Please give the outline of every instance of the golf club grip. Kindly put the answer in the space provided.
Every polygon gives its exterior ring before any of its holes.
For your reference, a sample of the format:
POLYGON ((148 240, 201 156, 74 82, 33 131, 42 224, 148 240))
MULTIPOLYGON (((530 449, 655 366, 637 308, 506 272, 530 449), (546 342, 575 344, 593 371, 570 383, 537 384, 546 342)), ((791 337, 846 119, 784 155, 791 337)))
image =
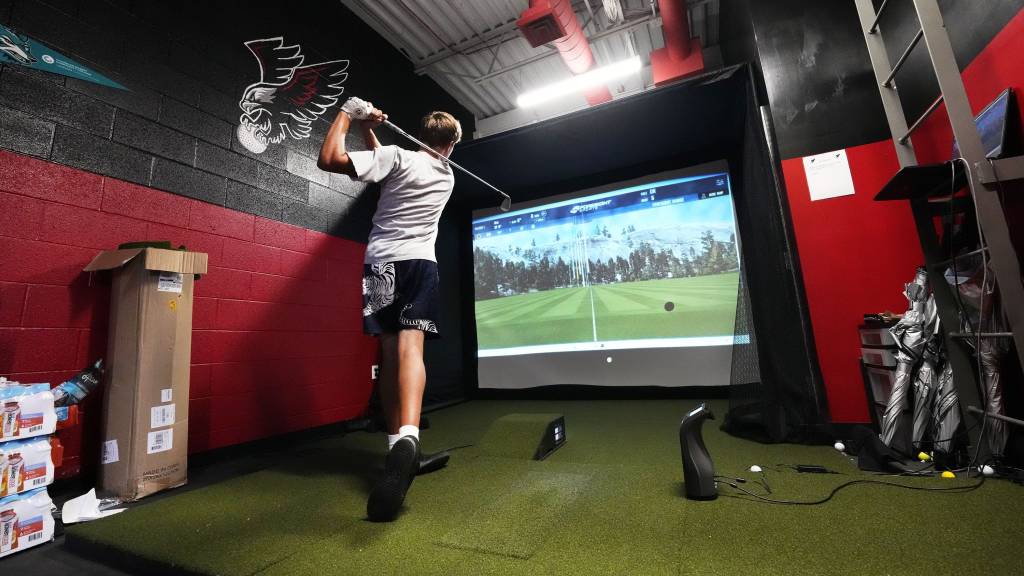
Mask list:
POLYGON ((382 124, 397 133, 405 137, 416 144, 438 156, 441 160, 456 168, 497 192, 506 198, 510 198, 507 194, 465 168, 447 158, 443 158, 438 154, 429 146, 403 130, 399 127, 388 120, 384 120, 382 124))

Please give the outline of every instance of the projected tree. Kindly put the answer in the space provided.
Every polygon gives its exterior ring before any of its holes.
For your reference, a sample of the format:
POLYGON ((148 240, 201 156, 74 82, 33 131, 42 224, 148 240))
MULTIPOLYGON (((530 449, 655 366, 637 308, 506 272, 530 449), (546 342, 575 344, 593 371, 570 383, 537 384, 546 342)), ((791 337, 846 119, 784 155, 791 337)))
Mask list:
MULTIPOLYGON (((572 257, 567 260, 560 255, 554 259, 532 238, 528 249, 508 248, 505 253, 515 257, 503 258, 489 250, 478 247, 474 248, 475 296, 480 300, 532 292, 597 284, 607 284, 712 275, 738 270, 738 263, 735 234, 731 234, 728 241, 717 240, 712 230, 706 230, 700 234, 697 246, 691 245, 685 248, 657 246, 648 241, 635 242, 630 235, 636 229, 631 226, 622 231, 627 240, 620 245, 625 247, 624 253, 602 257, 572 257)), ((612 236, 607 227, 595 228, 591 237, 575 239, 573 247, 556 236, 558 247, 574 255, 597 251, 593 247, 612 236)))

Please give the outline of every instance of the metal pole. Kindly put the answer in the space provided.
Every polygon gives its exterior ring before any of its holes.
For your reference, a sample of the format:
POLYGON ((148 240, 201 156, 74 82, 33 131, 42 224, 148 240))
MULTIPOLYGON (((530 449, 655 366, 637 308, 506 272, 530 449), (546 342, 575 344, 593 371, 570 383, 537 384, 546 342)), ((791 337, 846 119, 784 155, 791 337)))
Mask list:
POLYGON ((917 129, 939 105, 939 104, 943 102, 943 97, 941 94, 922 114, 909 128, 904 135, 899 138, 899 144, 905 144, 910 137, 917 129))
POLYGON ((983 415, 996 419, 1020 426, 1024 426, 1024 421, 999 414, 984 411, 974 406, 968 406, 967 410, 972 413, 983 415))
POLYGON ((501 206, 501 211, 509 211, 511 204, 511 200, 510 196, 481 178, 470 171, 432 149, 430 146, 416 138, 388 120, 384 120, 383 125, 413 142, 434 155, 441 161, 446 163, 472 177, 504 197, 501 206))
POLYGON ((879 22, 886 7, 888 0, 883 0, 882 4, 872 20, 870 26, 868 30, 868 34, 874 34, 877 28, 879 22))
POLYGON ((895 64, 883 83, 884 87, 885 86, 890 88, 895 76, 902 67, 914 48, 923 36, 923 31, 919 29, 913 40, 909 44, 895 64))

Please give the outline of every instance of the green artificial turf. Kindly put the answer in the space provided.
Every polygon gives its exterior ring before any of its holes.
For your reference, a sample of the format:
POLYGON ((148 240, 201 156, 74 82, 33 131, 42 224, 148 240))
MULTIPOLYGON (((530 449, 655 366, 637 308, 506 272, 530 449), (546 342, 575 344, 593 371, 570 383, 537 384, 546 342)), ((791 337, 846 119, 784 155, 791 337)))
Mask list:
MULTIPOLYGON (((425 451, 481 441, 494 420, 511 413, 564 413, 568 443, 543 461, 492 455, 482 445, 455 451, 448 468, 415 480, 402 515, 392 524, 365 522, 365 497, 382 463, 383 436, 356 433, 303 446, 265 470, 137 506, 118 516, 69 528, 69 540, 79 546, 100 545, 110 554, 126 553, 200 573, 229 575, 434 574, 645 574, 698 575, 739 574, 854 574, 858 575, 1017 574, 1023 571, 1018 549, 1024 521, 1023 488, 995 479, 967 494, 914 491, 860 484, 839 492, 833 500, 821 506, 781 506, 738 499, 727 486, 716 501, 698 502, 683 499, 677 424, 694 400, 549 402, 475 401, 431 414, 432 427, 422 435, 425 451)), ((776 499, 818 499, 846 480, 875 477, 858 471, 854 462, 830 447, 758 444, 728 436, 709 421, 704 437, 720 475, 749 476, 749 465, 763 466, 776 499), (784 466, 799 463, 825 465, 840 475, 802 475, 784 466)), ((887 478, 916 487, 969 486, 975 479, 887 478)), ((723 417, 725 403, 712 403, 716 416, 723 417)))
POLYGON ((480 301, 475 304, 479 348, 488 349, 528 345, 582 342, 593 341, 595 329, 599 341, 631 339, 733 335, 738 277, 736 272, 706 276, 645 281, 558 289, 480 301))
POLYGON ((515 413, 499 417, 490 424, 485 434, 476 442, 476 446, 483 455, 527 459, 531 459, 535 456, 539 439, 543 437, 549 423, 558 418, 561 414, 545 413, 515 413))

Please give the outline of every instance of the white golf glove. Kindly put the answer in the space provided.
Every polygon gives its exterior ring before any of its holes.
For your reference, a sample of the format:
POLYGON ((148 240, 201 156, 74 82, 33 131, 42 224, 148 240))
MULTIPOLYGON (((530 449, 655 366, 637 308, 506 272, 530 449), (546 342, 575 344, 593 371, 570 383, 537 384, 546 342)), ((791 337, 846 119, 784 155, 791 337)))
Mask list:
POLYGON ((357 97, 349 97, 342 106, 341 110, 349 115, 352 119, 359 120, 365 120, 370 118, 374 109, 373 104, 357 97))

